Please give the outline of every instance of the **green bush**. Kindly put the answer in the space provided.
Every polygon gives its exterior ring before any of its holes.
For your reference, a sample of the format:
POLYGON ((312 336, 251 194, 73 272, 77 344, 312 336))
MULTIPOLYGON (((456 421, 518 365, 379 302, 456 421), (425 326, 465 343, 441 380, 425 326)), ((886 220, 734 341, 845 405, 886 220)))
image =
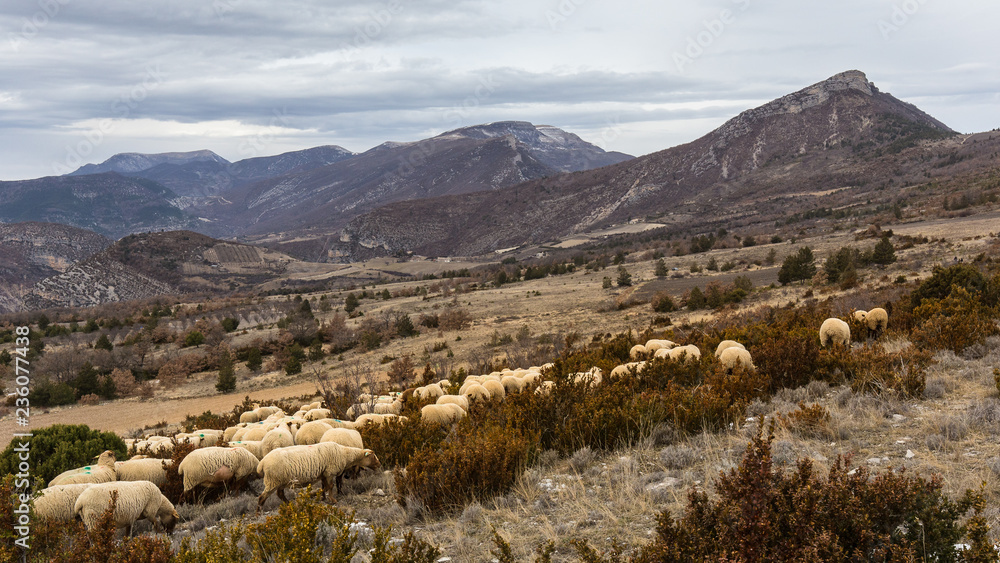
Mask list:
POLYGON ((228 317, 223 319, 220 323, 221 327, 228 333, 235 331, 238 327, 239 321, 234 318, 228 317))
POLYGON ((184 339, 184 345, 187 347, 198 346, 204 343, 205 339, 204 335, 199 331, 193 330, 188 332, 184 339))
POLYGON ((778 279, 782 286, 795 281, 812 279, 816 272, 816 268, 812 251, 809 247, 801 247, 796 253, 787 257, 784 261, 779 271, 778 279))
POLYGON ((24 440, 16 439, 10 443, 0 456, 0 473, 17 473, 18 465, 17 453, 13 449, 23 441, 30 441, 31 456, 29 461, 32 465, 30 472, 36 488, 40 489, 56 476, 67 470, 88 465, 105 450, 113 450, 119 460, 125 460, 127 451, 123 440, 112 432, 103 432, 92 430, 87 425, 58 425, 32 430, 33 437, 24 440))
POLYGON ((978 297, 989 289, 989 281, 975 266, 968 264, 957 264, 946 267, 937 266, 933 268, 931 276, 922 282, 910 295, 910 305, 912 309, 916 309, 927 299, 945 299, 952 291, 952 286, 959 286, 971 294, 978 297))

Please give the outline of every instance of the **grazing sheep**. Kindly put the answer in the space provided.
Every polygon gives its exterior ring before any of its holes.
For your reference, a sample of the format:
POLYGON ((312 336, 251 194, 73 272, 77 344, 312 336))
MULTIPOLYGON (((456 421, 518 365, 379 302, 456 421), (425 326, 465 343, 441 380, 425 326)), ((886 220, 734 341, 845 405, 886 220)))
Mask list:
POLYGON ((544 381, 535 389, 535 393, 542 396, 550 396, 552 392, 555 387, 555 383, 552 381, 544 381))
POLYGON ((741 343, 731 340, 724 340, 716 347, 715 355, 717 358, 721 357, 722 352, 727 349, 733 347, 746 350, 745 348, 741 343))
POLYGON ((418 387, 414 394, 417 399, 435 399, 440 396, 445 394, 443 388, 438 383, 432 383, 419 388, 418 387))
POLYGON ((644 346, 647 353, 654 353, 662 349, 670 349, 676 346, 676 344, 670 340, 660 339, 651 339, 646 342, 644 346))
POLYGON ((330 409, 325 409, 320 408, 316 409, 312 409, 306 412, 305 416, 303 418, 308 421, 331 418, 332 416, 330 409))
POLYGON ((274 449, 294 445, 294 438, 286 422, 281 422, 278 426, 270 430, 262 439, 261 451, 265 455, 274 449))
POLYGON ((541 373, 534 371, 530 371, 522 378, 526 386, 531 385, 537 384, 542 378, 541 373))
POLYGON ((867 330, 870 337, 878 338, 887 327, 888 321, 888 314, 884 308, 874 308, 866 313, 861 311, 855 313, 855 319, 860 320, 867 330), (863 313, 861 319, 858 319, 857 313, 863 313))
POLYGON ((491 393, 486 388, 479 384, 472 384, 460 393, 468 399, 470 405, 476 402, 488 401, 491 397, 491 393))
POLYGON ((115 468, 116 476, 118 481, 149 481, 161 487, 166 483, 167 477, 167 468, 172 466, 173 461, 168 459, 147 458, 137 459, 134 458, 127 461, 115 462, 115 468))
POLYGON ((376 403, 374 410, 374 414, 390 414, 399 415, 402 411, 402 401, 398 400, 387 403, 376 403))
POLYGON ((234 441, 229 443, 229 447, 237 447, 246 450, 259 460, 263 458, 265 454, 263 452, 263 441, 234 441))
POLYGON ((824 320, 820 328, 819 335, 821 346, 826 347, 828 344, 833 345, 850 346, 850 329, 848 324, 844 321, 838 318, 829 318, 824 320))
POLYGON ((75 517, 75 503, 81 493, 93 484, 85 484, 58 485, 42 489, 34 499, 34 513, 40 520, 61 521, 73 521, 75 517))
POLYGON ((269 423, 260 422, 248 427, 247 431, 240 436, 238 434, 238 439, 242 441, 261 441, 270 429, 269 423))
POLYGON ((406 417, 399 416, 391 414, 386 414, 366 413, 366 414, 359 416, 355 422, 353 428, 361 428, 368 424, 380 425, 389 420, 399 419, 400 420, 406 420, 406 417))
POLYGON ((330 493, 336 478, 354 467, 376 469, 382 467, 377 457, 371 450, 347 447, 331 442, 323 442, 317 444, 284 448, 272 451, 259 462, 256 470, 258 475, 263 477, 265 488, 258 500, 258 512, 270 495, 277 492, 279 498, 284 502, 288 500, 284 493, 287 487, 295 485, 304 486, 321 479, 324 497, 330 493))
POLYGON ((334 426, 330 423, 335 419, 319 419, 321 420, 311 421, 304 424, 299 428, 294 440, 294 445, 308 445, 318 443, 325 432, 334 426))
POLYGON ((426 405, 421 409, 421 420, 431 423, 445 425, 455 422, 467 416, 467 412, 458 405, 453 403, 426 405))
POLYGON ((579 372, 572 375, 570 380, 574 383, 586 382, 592 388, 600 384, 603 378, 603 373, 601 369, 596 366, 585 372, 579 372))
MULTIPOLYGON (((522 392, 526 384, 522 376, 506 376, 501 379, 501 384, 505 390, 506 393, 518 393, 522 392)), ((528 375, 526 371, 524 375, 528 375)))
POLYGON ((646 363, 644 360, 639 362, 631 362, 617 366, 612 370, 610 375, 613 377, 620 377, 627 376, 634 372, 636 374, 640 373, 645 367, 646 363))
POLYGON ((212 487, 216 485, 231 482, 235 483, 235 488, 240 488, 254 471, 260 458, 246 448, 234 446, 225 448, 219 447, 209 447, 193 451, 182 460, 178 467, 178 474, 183 476, 185 493, 198 486, 212 487))
POLYGON ((669 360, 679 361, 683 358, 685 363, 695 363, 701 360, 701 351, 696 345, 686 345, 670 349, 668 353, 669 360))
POLYGON ((746 368, 752 370, 756 369, 752 361, 752 357, 748 351, 741 347, 730 347, 723 350, 719 357, 720 363, 728 370, 732 370, 741 364, 746 368))
POLYGON ((469 409, 469 403, 468 398, 462 395, 443 395, 437 399, 436 404, 455 404, 457 405, 467 412, 469 409))
POLYGON ((127 528, 127 534, 131 535, 132 526, 137 519, 145 518, 153 524, 155 531, 160 532, 164 527, 168 533, 172 531, 179 517, 172 504, 153 483, 146 481, 134 481, 97 484, 89 487, 80 494, 74 506, 74 514, 82 519, 88 530, 92 529, 110 505, 113 491, 118 493, 114 511, 114 520, 118 528, 127 528))
POLYGON ((495 399, 504 400, 506 396, 506 390, 503 384, 499 381, 492 379, 490 379, 483 382, 482 386, 490 395, 490 399, 495 399))
POLYGON ((861 324, 864 324, 867 312, 863 310, 857 310, 853 313, 853 317, 855 321, 861 324))
POLYGON ((115 471, 115 465, 116 457, 114 452, 110 450, 105 450, 98 458, 97 464, 83 467, 66 471, 52 479, 48 484, 49 487, 57 485, 83 484, 88 483, 94 484, 111 482, 117 480, 117 475, 115 471))
POLYGON ((258 413, 254 411, 244 411, 240 416, 239 422, 244 424, 255 423, 260 421, 260 417, 258 413))
POLYGON ((638 344, 633 346, 630 350, 629 354, 631 359, 635 360, 639 359, 643 357, 647 354, 647 350, 644 345, 638 344))
POLYGON ((362 436, 357 430, 344 428, 332 428, 323 435, 320 442, 332 442, 337 443, 343 446, 358 448, 364 448, 362 436))

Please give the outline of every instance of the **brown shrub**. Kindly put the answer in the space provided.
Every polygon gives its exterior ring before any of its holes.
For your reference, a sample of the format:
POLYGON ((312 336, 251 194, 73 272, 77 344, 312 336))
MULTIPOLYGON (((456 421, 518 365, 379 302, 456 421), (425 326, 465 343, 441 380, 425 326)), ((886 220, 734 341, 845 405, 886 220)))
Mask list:
POLYGON ((131 370, 120 368, 116 368, 111 372, 110 376, 115 385, 116 394, 121 398, 132 396, 138 391, 139 385, 132 374, 131 370))
POLYGON ((945 299, 928 298, 923 300, 921 305, 914 309, 913 313, 918 322, 912 333, 912 341, 921 347, 937 349, 948 349, 958 353, 970 346, 984 343, 986 338, 1000 333, 1000 329, 994 320, 994 312, 982 303, 978 296, 961 287, 955 286, 945 299))
POLYGON ((462 330, 469 327, 472 321, 471 316, 466 310, 459 307, 448 307, 439 316, 439 328, 442 330, 462 330))

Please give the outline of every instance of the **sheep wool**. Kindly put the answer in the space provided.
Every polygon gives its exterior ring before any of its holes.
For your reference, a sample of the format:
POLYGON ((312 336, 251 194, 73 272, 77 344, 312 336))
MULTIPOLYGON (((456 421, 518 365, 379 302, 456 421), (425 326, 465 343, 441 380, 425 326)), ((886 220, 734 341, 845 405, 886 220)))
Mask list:
POLYGON ((254 456, 258 460, 264 457, 262 441, 234 441, 229 443, 229 446, 244 449, 254 456))
POLYGON ((850 346, 850 329, 848 324, 844 321, 838 318, 827 318, 822 324, 820 328, 819 335, 821 346, 825 347, 828 345, 850 346))
POLYGON ((456 404, 468 413, 469 407, 469 403, 468 398, 462 395, 443 395, 437 399, 436 404, 456 404))
POLYGON ((390 414, 399 415, 402 411, 402 402, 398 400, 387 403, 376 403, 374 410, 375 414, 390 414))
POLYGON ((260 417, 258 413, 254 411, 246 411, 241 414, 239 422, 244 424, 251 423, 255 423, 260 421, 260 417))
MULTIPOLYGON (((501 384, 504 388, 506 393, 518 393, 522 392, 526 384, 522 376, 506 376, 501 379, 501 384)), ((524 375, 527 375, 528 372, 525 371, 524 375)))
POLYGON ((336 479, 346 471, 356 467, 376 469, 382 467, 375 453, 370 450, 342 446, 333 442, 323 442, 317 444, 284 448, 272 451, 259 462, 256 470, 258 475, 263 477, 265 488, 258 500, 258 512, 270 495, 276 492, 282 501, 287 501, 284 491, 287 487, 295 485, 303 486, 318 480, 322 481, 324 495, 329 494, 336 479))
POLYGON ((75 517, 75 503, 81 493, 92 485, 86 484, 57 485, 40 490, 34 501, 34 513, 40 520, 61 521, 73 521, 75 517))
POLYGON ((318 409, 312 409, 307 412, 303 418, 308 421, 331 418, 332 414, 330 409, 316 408, 318 409))
POLYGON ((301 426, 296 434, 294 441, 294 445, 308 445, 318 443, 325 432, 334 426, 329 423, 334 419, 321 419, 305 423, 301 426))
POLYGON ((466 411, 456 404, 450 403, 441 404, 425 405, 421 410, 421 420, 430 423, 444 425, 450 424, 459 420, 467 415, 466 411))
MULTIPOLYGON (((490 399, 495 399, 504 400, 506 396, 506 390, 503 384, 499 381, 492 379, 483 382, 482 386, 490 395, 490 399)), ((514 376, 506 376, 510 378, 514 376)))
POLYGON ((877 337, 887 328, 888 320, 888 314, 884 308, 875 308, 869 311, 868 311, 865 317, 865 323, 870 333, 877 337))
POLYGON ((361 435, 357 430, 344 428, 332 428, 323 435, 320 442, 332 442, 337 443, 343 446, 358 448, 364 448, 363 443, 363 439, 361 435))
POLYGON ((127 461, 119 462, 115 463, 116 476, 118 481, 149 481, 161 487, 166 483, 167 477, 167 468, 172 466, 172 460, 167 459, 147 458, 142 459, 131 459, 127 461))
POLYGON ((490 392, 480 384, 472 384, 465 389, 461 394, 467 398, 470 404, 483 401, 488 401, 491 396, 490 392))
POLYGON ((698 362, 701 358, 701 351, 697 346, 691 345, 686 345, 670 349, 668 357, 674 361, 682 361, 682 357, 685 363, 693 363, 698 362))
POLYGON ((629 354, 631 359, 636 360, 646 356, 647 350, 644 345, 638 344, 632 347, 629 354))
POLYGON ((107 449, 99 457, 96 465, 88 466, 67 471, 59 475, 50 481, 48 486, 78 484, 90 483, 94 484, 111 482, 117 480, 117 475, 115 471, 115 465, 116 457, 113 451, 107 449))
POLYGON ((193 451, 182 460, 178 467, 178 474, 183 476, 185 493, 198 486, 205 486, 209 487, 232 481, 238 483, 253 474, 260 459, 246 448, 234 447, 209 447, 193 451))
POLYGON ((117 528, 126 527, 131 534, 131 528, 135 521, 142 518, 149 520, 158 533, 163 527, 170 533, 179 518, 172 504, 153 483, 146 481, 95 484, 91 486, 81 493, 74 506, 74 514, 82 519, 87 529, 92 529, 110 505, 113 492, 117 491, 117 499, 113 515, 117 528))
POLYGON ((738 365, 742 365, 746 368, 752 370, 756 369, 752 361, 752 357, 748 351, 741 347, 729 347, 722 351, 719 357, 719 362, 728 370, 734 370, 738 365))
POLYGON ((536 394, 547 397, 551 395, 552 391, 555 387, 555 383, 552 381, 543 381, 535 390, 536 394))
POLYGON ((274 449, 294 445, 294 439, 287 423, 281 422, 278 426, 270 430, 262 439, 261 451, 265 455, 274 449))
POLYGON ((722 340, 717 347, 715 353, 716 358, 721 357, 722 352, 727 349, 733 347, 746 350, 745 348, 741 343, 731 340, 722 340))

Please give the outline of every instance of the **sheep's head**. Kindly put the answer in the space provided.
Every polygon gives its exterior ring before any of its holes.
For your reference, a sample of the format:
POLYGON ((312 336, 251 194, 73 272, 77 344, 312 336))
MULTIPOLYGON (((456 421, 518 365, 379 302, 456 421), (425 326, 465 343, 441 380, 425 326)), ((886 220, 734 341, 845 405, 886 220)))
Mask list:
POLYGON ((867 312, 859 310, 860 311, 855 311, 853 315, 855 320, 856 321, 860 323, 864 322, 867 316, 867 312))
POLYGON ((97 461, 97 465, 109 466, 113 467, 116 461, 116 456, 114 452, 110 450, 106 450, 100 454, 97 461))
POLYGON ((359 461, 358 467, 373 470, 381 468, 381 464, 373 450, 365 449, 363 455, 359 461))
POLYGON ((179 515, 169 502, 165 502, 158 514, 158 520, 167 533, 172 533, 179 519, 179 515))

